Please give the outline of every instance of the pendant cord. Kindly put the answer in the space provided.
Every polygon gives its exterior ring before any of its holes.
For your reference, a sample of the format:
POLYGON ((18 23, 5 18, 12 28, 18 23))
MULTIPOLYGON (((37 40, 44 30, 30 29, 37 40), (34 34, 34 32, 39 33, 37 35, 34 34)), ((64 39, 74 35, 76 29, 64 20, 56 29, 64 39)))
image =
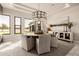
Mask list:
POLYGON ((40 3, 38 3, 38 10, 40 10, 40 3))

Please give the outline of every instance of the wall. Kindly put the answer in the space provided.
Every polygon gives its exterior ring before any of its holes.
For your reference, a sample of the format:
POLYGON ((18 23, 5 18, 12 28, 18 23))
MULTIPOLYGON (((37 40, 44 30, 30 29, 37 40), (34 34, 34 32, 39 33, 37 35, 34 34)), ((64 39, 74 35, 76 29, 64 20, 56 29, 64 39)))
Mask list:
POLYGON ((3 10, 2 6, 0 4, 0 14, 2 14, 3 10))
MULTIPOLYGON (((79 29, 78 31, 79 27, 79 6, 74 6, 70 8, 67 8, 49 17, 48 18, 48 24, 56 24, 60 23, 67 22, 67 16, 71 17, 70 18, 70 21, 73 22, 72 32, 74 33, 74 40, 79 41, 79 29)), ((14 16, 18 16, 23 18, 21 19, 26 18, 31 18, 32 17, 31 14, 29 14, 17 11, 5 8, 3 8, 3 14, 10 15, 11 15, 11 27, 12 25, 11 30, 11 34, 14 34, 14 16)), ((24 25, 24 20, 22 23, 22 34, 24 31, 23 32, 24 28, 23 30, 24 26, 23 28, 24 25)), ((61 28, 59 27, 55 28, 58 30, 58 29, 61 30, 61 28)), ((63 28, 63 27, 62 26, 62 28, 63 28)))
MULTIPOLYGON (((73 22, 73 26, 71 31, 74 33, 74 40, 79 41, 79 4, 78 6, 74 6, 70 8, 67 8, 58 13, 56 13, 56 14, 49 17, 48 20, 49 20, 48 23, 51 24, 55 24, 67 22, 67 16, 71 17, 70 18, 70 21, 73 22)), ((58 26, 56 29, 60 29, 58 26)))

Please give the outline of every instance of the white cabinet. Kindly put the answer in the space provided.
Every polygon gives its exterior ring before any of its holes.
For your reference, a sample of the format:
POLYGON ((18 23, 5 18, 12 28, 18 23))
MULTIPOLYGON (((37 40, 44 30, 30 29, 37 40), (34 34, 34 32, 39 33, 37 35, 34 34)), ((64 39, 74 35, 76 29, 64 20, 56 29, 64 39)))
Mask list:
POLYGON ((70 41, 72 42, 73 40, 73 33, 71 32, 59 32, 58 35, 59 33, 58 38, 63 40, 70 41))

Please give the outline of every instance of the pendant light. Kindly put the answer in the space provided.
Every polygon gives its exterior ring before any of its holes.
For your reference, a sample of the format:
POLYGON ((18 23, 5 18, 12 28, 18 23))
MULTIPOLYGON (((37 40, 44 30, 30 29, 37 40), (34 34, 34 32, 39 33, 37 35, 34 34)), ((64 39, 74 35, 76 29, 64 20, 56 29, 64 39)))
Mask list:
POLYGON ((38 5, 38 10, 34 11, 33 14, 33 18, 35 21, 36 26, 35 24, 36 28, 36 33, 43 32, 43 33, 47 33, 47 25, 46 27, 47 21, 47 13, 44 11, 40 10, 40 2, 38 5), (39 29, 40 27, 40 31, 39 29), (39 23, 40 23, 40 24, 39 25, 39 23))

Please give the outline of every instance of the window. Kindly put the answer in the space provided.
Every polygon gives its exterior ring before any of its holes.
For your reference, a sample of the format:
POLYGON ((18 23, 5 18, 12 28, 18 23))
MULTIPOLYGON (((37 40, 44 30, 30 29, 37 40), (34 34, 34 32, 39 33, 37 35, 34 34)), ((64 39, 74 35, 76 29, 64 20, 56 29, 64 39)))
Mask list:
POLYGON ((5 34, 10 34, 10 17, 5 15, 0 15, 0 35, 5 34))
POLYGON ((24 19, 25 25, 24 26, 25 30, 24 28, 25 32, 26 33, 27 33, 35 29, 34 28, 33 20, 29 19, 24 19))
POLYGON ((14 22, 14 33, 16 34, 20 34, 21 32, 21 18, 19 17, 15 17, 14 22))

